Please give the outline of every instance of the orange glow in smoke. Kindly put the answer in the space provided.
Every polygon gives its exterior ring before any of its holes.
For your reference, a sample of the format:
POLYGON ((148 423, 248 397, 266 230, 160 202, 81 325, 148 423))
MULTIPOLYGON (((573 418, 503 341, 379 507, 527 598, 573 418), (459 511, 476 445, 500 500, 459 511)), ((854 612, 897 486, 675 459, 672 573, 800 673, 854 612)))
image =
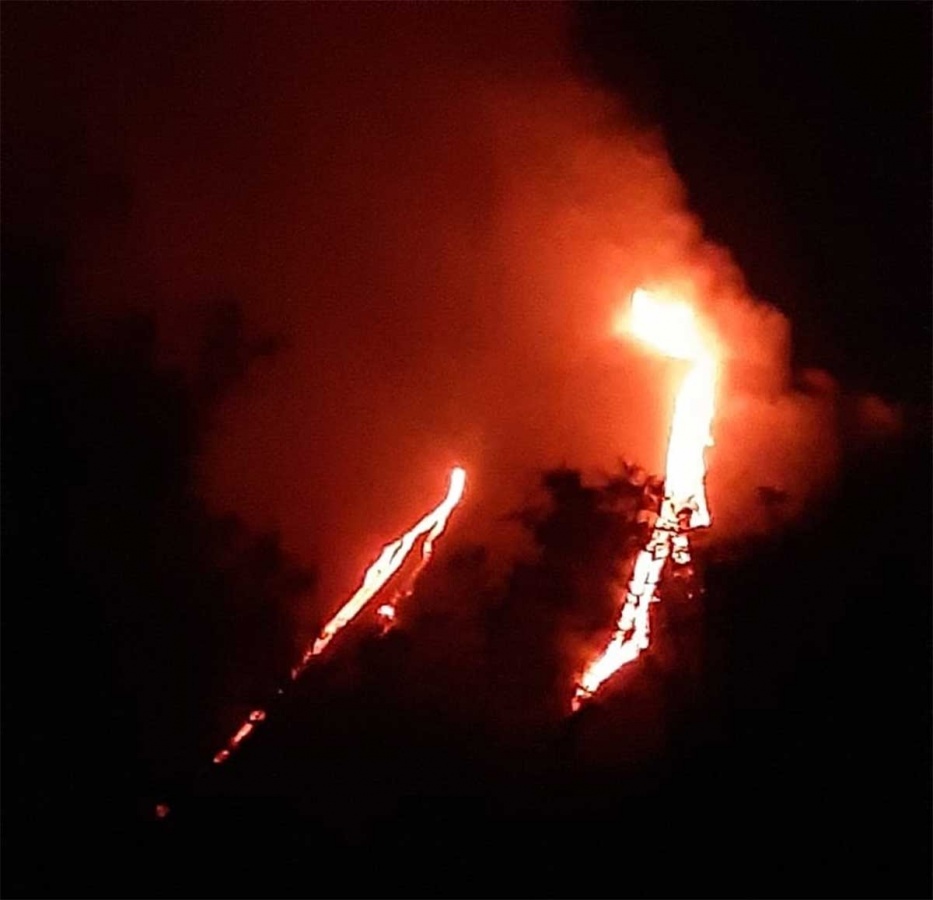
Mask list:
POLYGON ((696 360, 704 355, 703 337, 696 322, 694 311, 688 304, 676 297, 659 291, 648 291, 642 288, 638 288, 633 291, 628 322, 628 329, 632 336, 656 349, 665 356, 686 360, 696 360))
POLYGON ((705 449, 712 445, 711 426, 714 413, 717 372, 716 359, 697 323, 692 308, 678 298, 638 288, 633 292, 628 324, 631 334, 670 357, 693 362, 676 398, 667 453, 664 496, 659 517, 646 546, 637 556, 615 631, 606 650, 587 667, 580 679, 573 700, 574 711, 620 668, 635 659, 649 644, 649 604, 657 601, 656 590, 668 557, 678 566, 690 562, 688 530, 710 526, 711 520, 705 493, 705 449))

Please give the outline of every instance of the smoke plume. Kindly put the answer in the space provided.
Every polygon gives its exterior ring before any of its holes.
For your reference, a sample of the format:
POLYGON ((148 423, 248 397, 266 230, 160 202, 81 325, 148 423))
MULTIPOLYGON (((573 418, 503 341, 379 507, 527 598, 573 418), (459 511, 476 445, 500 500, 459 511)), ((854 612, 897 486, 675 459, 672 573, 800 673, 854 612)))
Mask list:
POLYGON ((332 612, 381 544, 428 506, 455 461, 470 472, 470 493, 460 526, 473 539, 509 545, 518 535, 501 517, 526 499, 541 470, 566 463, 585 470, 612 469, 622 456, 661 472, 673 399, 684 369, 614 333, 613 321, 636 285, 679 284, 694 300, 720 345, 725 366, 710 467, 710 499, 720 537, 760 528, 758 487, 786 496, 785 515, 793 516, 833 471, 835 387, 820 381, 797 390, 789 368, 791 328, 779 311, 752 298, 726 251, 706 241, 659 134, 593 85, 575 68, 565 7, 535 5, 378 7, 186 8, 187 29, 174 27, 178 10, 123 16, 100 13, 112 26, 107 47, 126 77, 114 83, 88 51, 64 53, 83 90, 74 102, 87 137, 82 179, 96 199, 80 227, 72 270, 76 319, 89 328, 130 304, 157 315, 163 359, 189 370, 199 351, 193 340, 219 298, 235 298, 250 329, 277 340, 217 410, 200 463, 201 490, 216 510, 235 512, 256 528, 280 530, 286 551, 321 565, 320 608, 307 611, 309 624, 332 612))

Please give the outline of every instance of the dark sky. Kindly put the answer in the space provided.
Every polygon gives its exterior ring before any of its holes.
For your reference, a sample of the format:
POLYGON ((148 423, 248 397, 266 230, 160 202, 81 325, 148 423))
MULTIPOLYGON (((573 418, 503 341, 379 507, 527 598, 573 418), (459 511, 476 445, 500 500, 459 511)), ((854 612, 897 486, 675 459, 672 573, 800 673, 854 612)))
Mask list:
POLYGON ((741 896, 929 894, 930 796, 930 9, 926 4, 19 4, 4 7, 2 75, 4 687, 6 892, 11 896, 169 896, 540 892, 741 896), (612 318, 638 283, 687 281, 725 359, 708 481, 715 528, 698 545, 704 592, 673 583, 658 610, 653 651, 582 717, 564 716, 575 668, 604 640, 615 611, 612 583, 642 536, 632 520, 640 491, 608 477, 622 457, 658 473, 679 368, 612 336, 612 318), (455 460, 469 469, 469 495, 397 630, 380 639, 365 624, 277 705, 268 727, 221 778, 203 765, 249 707, 267 704, 304 642, 337 606, 378 549, 437 500, 455 460), (150 821, 156 800, 172 802, 169 823, 150 821))

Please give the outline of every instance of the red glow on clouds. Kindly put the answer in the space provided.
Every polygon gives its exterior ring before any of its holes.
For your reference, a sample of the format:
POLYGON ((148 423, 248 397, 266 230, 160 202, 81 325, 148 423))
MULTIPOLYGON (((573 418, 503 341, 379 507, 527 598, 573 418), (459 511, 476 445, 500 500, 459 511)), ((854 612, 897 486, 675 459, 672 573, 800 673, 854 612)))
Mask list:
POLYGON ((158 314, 165 358, 188 366, 196 354, 189 338, 219 295, 239 300, 249 327, 285 338, 282 351, 257 363, 217 412, 198 477, 214 508, 235 511, 255 527, 279 529, 286 549, 320 568, 319 607, 303 609, 297 631, 303 642, 335 596, 349 594, 373 547, 432 502, 434 473, 461 459, 476 486, 462 526, 478 538, 507 546, 514 535, 500 515, 522 501, 540 469, 564 462, 583 467, 611 467, 621 454, 658 473, 664 469, 668 413, 683 376, 681 366, 611 338, 616 311, 639 285, 687 284, 698 312, 722 340, 724 373, 709 491, 721 536, 754 527, 755 487, 766 482, 801 498, 827 479, 833 465, 832 396, 798 396, 789 388, 789 328, 780 313, 751 299, 726 252, 706 241, 659 136, 576 74, 568 50, 565 9, 543 4, 370 6, 362 16, 342 5, 272 9, 261 17, 242 5, 211 7, 202 12, 210 42, 198 45, 197 68, 186 65, 193 50, 174 30, 143 22, 152 33, 160 64, 139 65, 138 79, 120 87, 101 82, 88 130, 128 109, 121 146, 92 146, 92 158, 113 161, 132 186, 132 212, 91 229, 73 277, 95 306, 87 322, 132 303, 148 303, 158 314))

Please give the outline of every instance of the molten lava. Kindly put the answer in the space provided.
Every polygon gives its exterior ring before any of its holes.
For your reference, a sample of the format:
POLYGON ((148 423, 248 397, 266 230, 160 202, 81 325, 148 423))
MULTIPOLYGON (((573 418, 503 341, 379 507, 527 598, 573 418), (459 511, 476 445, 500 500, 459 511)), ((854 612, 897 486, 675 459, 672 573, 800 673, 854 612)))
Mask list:
POLYGON ((658 519, 646 546, 637 556, 615 631, 606 650, 588 666, 579 680, 573 700, 574 711, 620 668, 635 659, 649 644, 649 604, 657 601, 657 586, 668 558, 676 565, 686 565, 690 560, 688 532, 694 528, 709 527, 711 519, 705 494, 705 449, 712 445, 711 426, 714 413, 717 372, 716 360, 697 324, 692 309, 684 302, 639 289, 633 292, 629 327, 632 334, 670 357, 688 360, 693 363, 677 395, 668 445, 664 494, 658 519))
MULTIPOLYGON (((426 535, 421 546, 421 558, 404 591, 396 592, 392 599, 379 607, 377 613, 386 628, 394 622, 398 600, 412 593, 415 581, 432 556, 435 542, 444 532, 450 515, 463 496, 466 478, 465 470, 456 466, 451 473, 447 495, 440 504, 397 540, 385 546, 376 561, 367 569, 361 586, 328 623, 291 673, 292 680, 296 679, 306 667, 312 658, 320 654, 340 630, 349 624, 399 569, 407 558, 419 537, 426 535)), ((213 757, 213 763, 218 765, 226 762, 240 745, 266 717, 265 711, 258 709, 252 711, 224 748, 213 757)), ((281 695, 285 692, 280 688, 276 694, 281 695)))
MULTIPOLYGON (((421 547, 421 559, 412 579, 417 576, 430 559, 433 552, 434 541, 443 534, 451 513, 461 500, 465 485, 466 474, 464 469, 456 466, 451 473, 448 491, 443 501, 401 537, 384 547, 381 554, 365 573, 362 585, 326 625, 303 657, 301 663, 293 672, 293 678, 297 676, 310 659, 322 653, 336 634, 346 626, 385 585, 404 563, 419 537, 427 533, 421 547)), ((384 619, 394 619, 397 597, 380 607, 379 614, 384 619)))
POLYGON ((217 753, 213 758, 214 764, 220 764, 226 761, 239 746, 244 739, 249 736, 255 728, 257 723, 263 721, 266 717, 265 711, 261 709, 256 709, 251 711, 248 717, 233 736, 229 740, 226 747, 217 753))

